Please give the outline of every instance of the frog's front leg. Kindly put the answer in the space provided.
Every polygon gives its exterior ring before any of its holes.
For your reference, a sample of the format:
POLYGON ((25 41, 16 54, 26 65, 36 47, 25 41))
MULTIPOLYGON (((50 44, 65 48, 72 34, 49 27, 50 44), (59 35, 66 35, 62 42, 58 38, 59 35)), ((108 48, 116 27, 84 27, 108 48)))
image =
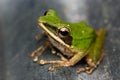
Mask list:
POLYGON ((75 55, 70 58, 71 59, 66 59, 62 54, 58 53, 57 54, 61 59, 62 60, 57 60, 53 61, 55 60, 52 61, 40 60, 40 64, 44 65, 45 64, 56 64, 50 67, 49 68, 50 71, 54 70, 54 69, 62 66, 66 67, 71 66, 73 66, 78 62, 86 55, 87 55, 89 50, 85 52, 75 52, 75 55))
POLYGON ((47 40, 42 44, 44 45, 42 45, 37 49, 30 54, 30 57, 32 57, 34 62, 37 62, 39 57, 43 52, 50 44, 51 43, 47 40))
POLYGON ((57 53, 57 57, 58 55, 61 59, 62 60, 57 60, 53 61, 55 60, 52 61, 40 60, 40 64, 44 65, 45 64, 56 64, 50 67, 49 68, 50 71, 52 71, 56 68, 63 66, 65 66, 65 63, 69 61, 60 53, 57 53))
POLYGON ((91 46, 89 54, 86 56, 86 61, 88 65, 87 67, 83 68, 79 68, 77 71, 77 73, 81 73, 79 72, 84 71, 87 73, 92 73, 93 71, 97 66, 97 64, 98 66, 103 57, 103 45, 105 34, 105 32, 106 34, 105 29, 101 29, 96 33, 97 35, 97 37, 94 44, 91 46))

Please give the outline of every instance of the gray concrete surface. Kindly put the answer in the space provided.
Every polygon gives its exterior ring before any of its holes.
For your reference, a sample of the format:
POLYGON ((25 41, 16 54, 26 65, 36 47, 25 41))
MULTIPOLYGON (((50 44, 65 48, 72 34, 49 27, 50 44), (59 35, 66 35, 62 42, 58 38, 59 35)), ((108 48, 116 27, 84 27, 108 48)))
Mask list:
MULTIPOLYGON (((119 55, 120 49, 120 35, 119 37, 120 31, 120 8, 119 10, 120 5, 120 1, 118 0, 65 0, 59 0, 61 1, 53 0, 1 0, 0 3, 0 80, 119 80, 120 78, 120 53, 119 55), (80 20, 84 20, 90 24, 88 25, 90 25, 97 29, 102 27, 106 27, 107 33, 104 48, 105 46, 105 54, 104 58, 99 66, 94 72, 93 74, 89 75, 85 73, 77 74, 76 75, 75 70, 82 64, 77 64, 76 66, 67 68, 60 68, 56 70, 53 72, 48 72, 47 70, 50 65, 46 65, 42 66, 37 63, 33 63, 31 59, 30 57, 29 59, 29 53, 34 50, 39 46, 42 44, 43 40, 39 41, 41 42, 36 42, 34 38, 35 35, 41 32, 41 31, 42 30, 37 27, 37 18, 41 15, 43 15, 44 11, 48 10, 49 9, 55 9, 58 13, 59 15, 62 19, 75 22, 80 20)), ((50 49, 47 49, 44 53, 40 58, 41 59, 45 59, 49 60, 56 59, 58 58, 54 55, 50 54, 50 49)))

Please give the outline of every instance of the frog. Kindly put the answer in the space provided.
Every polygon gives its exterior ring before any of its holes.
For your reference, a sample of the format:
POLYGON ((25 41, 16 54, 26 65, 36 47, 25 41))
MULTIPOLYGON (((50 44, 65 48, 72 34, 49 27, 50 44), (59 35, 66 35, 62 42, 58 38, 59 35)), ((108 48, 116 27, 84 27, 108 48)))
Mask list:
POLYGON ((77 73, 84 72, 90 74, 97 68, 103 58, 104 54, 103 47, 106 31, 105 28, 101 28, 97 30, 93 28, 84 21, 76 22, 71 22, 65 21, 58 17, 56 10, 50 9, 44 13, 44 15, 39 17, 38 20, 38 25, 43 31, 43 32, 35 36, 36 40, 38 40, 38 41, 45 36, 47 37, 44 41, 42 45, 37 49, 33 51, 30 55, 33 59, 33 62, 37 62, 39 59, 44 50, 45 51, 49 46, 51 50, 51 53, 55 54, 60 57, 60 60, 46 60, 42 59, 38 62, 42 65, 49 64, 54 64, 47 69, 50 71, 52 71, 56 69, 56 68, 63 67, 69 67, 74 66, 82 60, 84 60, 86 64, 84 67, 81 67, 76 70, 77 73), (57 51, 58 50, 60 51, 57 51))

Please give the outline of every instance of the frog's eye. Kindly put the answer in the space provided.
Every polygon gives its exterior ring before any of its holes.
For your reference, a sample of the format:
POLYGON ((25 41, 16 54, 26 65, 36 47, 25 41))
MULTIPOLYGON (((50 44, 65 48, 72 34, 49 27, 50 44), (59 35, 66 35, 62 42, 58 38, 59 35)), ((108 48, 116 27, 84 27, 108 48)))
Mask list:
POLYGON ((48 11, 45 11, 44 14, 44 16, 47 15, 48 11))
POLYGON ((69 28, 65 27, 63 27, 59 29, 58 32, 58 36, 60 37, 64 37, 69 36, 70 32, 69 28))

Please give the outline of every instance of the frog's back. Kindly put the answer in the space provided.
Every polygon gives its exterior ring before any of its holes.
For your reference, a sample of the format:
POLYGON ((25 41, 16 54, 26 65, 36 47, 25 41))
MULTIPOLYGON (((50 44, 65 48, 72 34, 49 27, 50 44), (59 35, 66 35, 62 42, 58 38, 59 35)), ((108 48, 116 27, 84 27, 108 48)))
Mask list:
POLYGON ((73 46, 80 49, 85 49, 89 48, 89 47, 94 40, 96 36, 94 29, 92 28, 88 25, 87 24, 86 22, 82 21, 83 22, 75 23, 70 24, 71 34, 72 38, 73 36, 72 46, 73 46))

